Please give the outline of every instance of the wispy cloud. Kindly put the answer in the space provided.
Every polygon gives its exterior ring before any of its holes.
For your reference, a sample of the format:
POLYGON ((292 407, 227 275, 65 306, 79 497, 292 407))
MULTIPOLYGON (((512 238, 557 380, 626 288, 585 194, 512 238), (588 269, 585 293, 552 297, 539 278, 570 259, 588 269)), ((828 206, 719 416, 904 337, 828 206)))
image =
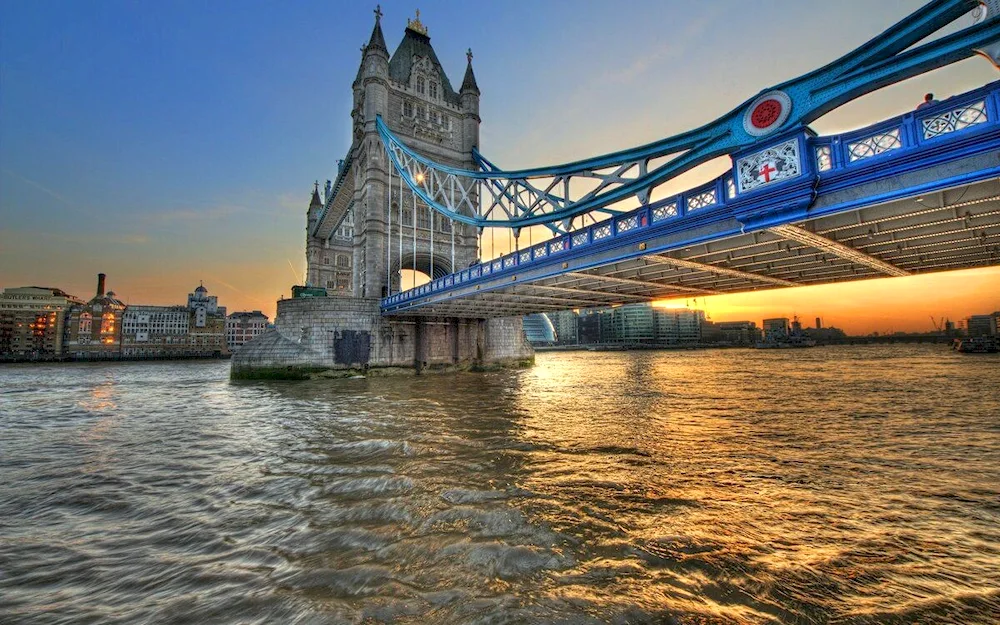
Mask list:
POLYGON ((603 80, 618 83, 630 83, 643 75, 652 67, 681 57, 685 51, 697 47, 698 41, 723 13, 720 7, 716 6, 686 24, 684 28, 667 40, 646 50, 640 57, 634 59, 629 65, 604 74, 603 80))
POLYGON ((303 197, 301 193, 297 192, 287 192, 279 195, 278 198, 278 205, 285 210, 297 212, 304 212, 308 204, 308 199, 303 197))
POLYGON ((0 171, 24 183, 29 185, 70 206, 75 206, 75 204, 62 195, 35 181, 25 177, 9 169, 3 168, 0 171))
POLYGON ((83 207, 76 202, 38 182, 28 178, 16 172, 6 168, 0 168, 0 172, 53 198, 60 202, 75 212, 90 217, 98 217, 94 212, 83 207))
POLYGON ((161 224, 175 222, 185 223, 190 222, 205 222, 225 219, 247 211, 245 207, 227 204, 200 208, 184 208, 161 211, 150 214, 146 217, 149 221, 161 224))

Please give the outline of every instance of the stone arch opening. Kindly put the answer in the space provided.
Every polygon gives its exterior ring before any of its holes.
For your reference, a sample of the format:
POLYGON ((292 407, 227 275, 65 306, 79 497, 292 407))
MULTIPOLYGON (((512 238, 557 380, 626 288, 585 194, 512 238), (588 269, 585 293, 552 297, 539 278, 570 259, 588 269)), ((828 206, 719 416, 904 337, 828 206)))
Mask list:
POLYGON ((443 255, 436 252, 432 257, 430 253, 418 250, 415 255, 411 252, 404 251, 402 259, 394 258, 390 271, 393 293, 426 283, 431 280, 443 277, 453 272, 450 255, 443 255))

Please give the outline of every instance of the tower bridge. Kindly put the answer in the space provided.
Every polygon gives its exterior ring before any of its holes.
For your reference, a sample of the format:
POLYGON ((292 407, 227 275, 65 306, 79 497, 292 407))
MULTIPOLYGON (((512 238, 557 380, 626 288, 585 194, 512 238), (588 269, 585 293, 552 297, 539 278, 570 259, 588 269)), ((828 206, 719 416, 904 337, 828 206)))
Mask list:
POLYGON ((382 32, 380 9, 353 85, 353 143, 321 199, 316 188, 308 211, 307 256, 309 281, 335 294, 321 302, 279 301, 277 330, 234 357, 234 370, 312 364, 340 368, 522 359, 531 351, 502 333, 519 333, 519 314, 679 297, 788 287, 1000 264, 1000 81, 849 133, 819 137, 808 124, 848 102, 881 88, 979 54, 995 65, 1000 57, 1000 0, 937 0, 922 7, 871 41, 826 66, 761 92, 705 126, 642 146, 566 164, 520 170, 503 170, 485 157, 479 148, 479 91, 469 50, 465 73, 457 92, 441 66, 421 19, 409 20, 402 41, 391 56, 382 32), (719 157, 730 157, 731 167, 722 176, 679 194, 664 196, 665 185, 689 170, 719 157), (483 259, 482 237, 497 231, 514 236, 514 252, 483 259), (430 277, 429 283, 403 290, 401 271, 416 270, 430 277), (520 247, 523 228, 546 228, 551 238, 520 247), (935 32, 955 23, 957 31, 934 39, 935 32))

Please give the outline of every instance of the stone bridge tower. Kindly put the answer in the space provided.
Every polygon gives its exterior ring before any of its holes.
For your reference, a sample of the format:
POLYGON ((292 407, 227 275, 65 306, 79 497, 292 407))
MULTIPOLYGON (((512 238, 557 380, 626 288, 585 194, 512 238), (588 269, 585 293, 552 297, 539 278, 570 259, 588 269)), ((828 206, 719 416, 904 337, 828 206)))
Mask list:
MULTIPOLYGON (((353 85, 353 139, 344 164, 321 209, 311 209, 316 223, 310 225, 310 240, 340 231, 342 222, 353 220, 352 288, 348 292, 358 297, 381 297, 400 289, 400 269, 413 269, 437 278, 474 263, 478 256, 477 228, 447 220, 418 200, 393 171, 376 128, 377 115, 412 149, 436 161, 460 168, 475 169, 472 150, 479 145, 479 91, 473 71, 471 50, 467 55, 466 71, 459 90, 455 91, 430 42, 428 31, 419 18, 408 20, 401 42, 391 55, 381 29, 381 11, 376 9, 374 29, 362 53, 361 63, 353 85)), ((313 256, 307 255, 310 276, 314 274, 313 256)))

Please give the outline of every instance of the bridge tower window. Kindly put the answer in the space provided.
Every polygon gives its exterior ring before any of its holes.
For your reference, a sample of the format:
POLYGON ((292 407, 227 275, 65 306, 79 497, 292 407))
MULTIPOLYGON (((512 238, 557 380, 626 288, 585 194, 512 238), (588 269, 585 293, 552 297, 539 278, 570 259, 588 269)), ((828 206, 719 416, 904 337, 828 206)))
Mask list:
POLYGON ((404 117, 413 117, 413 106, 412 102, 408 101, 404 101, 403 106, 403 113, 404 117))
POLYGON ((429 86, 429 96, 433 99, 438 99, 438 84, 435 82, 431 82, 429 86))
POLYGON ((416 80, 416 91, 423 96, 426 92, 426 80, 422 77, 418 77, 416 80))

